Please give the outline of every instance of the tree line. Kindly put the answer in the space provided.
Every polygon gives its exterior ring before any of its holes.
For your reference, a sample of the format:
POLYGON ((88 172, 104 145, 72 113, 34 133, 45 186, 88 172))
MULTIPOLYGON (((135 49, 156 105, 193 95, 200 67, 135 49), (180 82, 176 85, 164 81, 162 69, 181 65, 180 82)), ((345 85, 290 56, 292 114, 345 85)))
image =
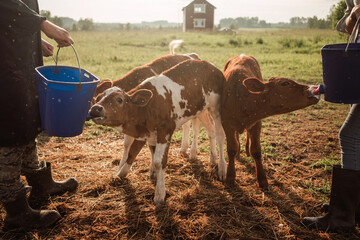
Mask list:
POLYGON ((40 14, 45 17, 50 21, 59 26, 73 31, 81 30, 86 31, 95 29, 93 19, 89 18, 80 19, 79 21, 76 21, 70 18, 65 17, 51 16, 51 12, 47 10, 41 10, 40 14))
POLYGON ((228 28, 232 29, 243 28, 269 28, 273 27, 296 28, 305 28, 328 29, 335 28, 336 24, 341 18, 343 16, 346 9, 346 5, 345 0, 341 0, 335 5, 331 7, 329 15, 325 18, 318 18, 317 16, 305 18, 306 17, 292 17, 289 22, 271 23, 261 20, 257 17, 247 17, 229 18, 221 19, 218 28, 228 28))

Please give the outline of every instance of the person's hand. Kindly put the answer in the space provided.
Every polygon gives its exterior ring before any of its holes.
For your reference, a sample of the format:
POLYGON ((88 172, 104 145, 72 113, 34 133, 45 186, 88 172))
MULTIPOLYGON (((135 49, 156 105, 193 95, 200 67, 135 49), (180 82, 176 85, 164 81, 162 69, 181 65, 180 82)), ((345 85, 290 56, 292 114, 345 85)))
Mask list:
POLYGON ((53 39, 58 43, 58 47, 61 47, 68 46, 74 43, 73 39, 70 36, 68 32, 64 29, 54 24, 47 20, 46 20, 41 23, 41 29, 49 38, 53 39))
POLYGON ((43 56, 48 57, 53 56, 53 53, 54 47, 49 43, 43 39, 42 40, 42 50, 43 56))
POLYGON ((350 18, 354 21, 356 22, 357 20, 360 16, 360 5, 355 5, 357 6, 354 6, 350 14, 350 18))
POLYGON ((346 23, 345 30, 350 34, 351 34, 358 18, 360 17, 360 5, 357 5, 353 7, 349 16, 347 19, 345 25, 346 23))

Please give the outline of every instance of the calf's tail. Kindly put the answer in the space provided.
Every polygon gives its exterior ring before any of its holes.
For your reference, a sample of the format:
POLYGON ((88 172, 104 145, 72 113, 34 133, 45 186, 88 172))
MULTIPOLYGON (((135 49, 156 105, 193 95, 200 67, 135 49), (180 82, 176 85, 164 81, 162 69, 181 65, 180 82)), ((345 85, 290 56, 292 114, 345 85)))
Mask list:
POLYGON ((171 55, 175 54, 175 49, 180 46, 183 42, 183 40, 174 40, 169 43, 170 54, 173 54, 171 55))

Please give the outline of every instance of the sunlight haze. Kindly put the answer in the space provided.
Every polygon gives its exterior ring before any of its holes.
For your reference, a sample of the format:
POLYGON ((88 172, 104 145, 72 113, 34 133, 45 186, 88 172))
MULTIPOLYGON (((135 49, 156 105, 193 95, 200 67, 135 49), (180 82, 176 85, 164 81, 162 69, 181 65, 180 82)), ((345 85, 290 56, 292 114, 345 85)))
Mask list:
MULTIPOLYGON (((40 10, 47 10, 51 11, 52 16, 69 17, 78 20, 81 18, 92 18, 94 22, 102 22, 139 23, 143 21, 149 21, 166 20, 170 22, 182 22, 182 8, 189 4, 192 0, 101 0, 81 0, 39 0, 40 10)), ((256 0, 209 0, 208 2, 216 7, 215 14, 215 23, 218 24, 221 19, 231 17, 231 18, 242 17, 259 17, 260 20, 264 20, 269 23, 284 22, 289 22, 291 17, 311 17, 316 16, 319 18, 324 18, 329 14, 331 6, 338 3, 340 0, 303 0, 299 1, 291 0, 256 0)))

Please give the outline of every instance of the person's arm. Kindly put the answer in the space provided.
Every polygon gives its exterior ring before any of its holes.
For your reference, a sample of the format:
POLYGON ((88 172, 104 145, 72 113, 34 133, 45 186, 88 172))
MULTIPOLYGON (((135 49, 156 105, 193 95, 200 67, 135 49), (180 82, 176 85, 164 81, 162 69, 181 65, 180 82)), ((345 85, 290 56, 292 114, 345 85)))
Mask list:
POLYGON ((46 18, 40 15, 34 11, 29 8, 26 4, 19 0, 5 0, 7 1, 2 0, 0 3, 0 28, 5 29, 15 27, 25 34, 32 34, 40 30, 40 25, 46 18))
POLYGON ((68 46, 74 43, 73 39, 70 37, 69 32, 62 28, 54 24, 49 21, 46 20, 41 23, 41 29, 49 38, 53 39, 58 43, 58 47, 61 47, 68 46))
POLYGON ((21 32, 25 34, 32 34, 38 31, 42 30, 49 38, 54 39, 58 43, 58 47, 62 47, 67 46, 74 43, 68 32, 64 29, 48 21, 43 17, 34 11, 29 8, 26 4, 19 0, 0 0, 0 29, 9 29, 13 27, 17 28, 18 32, 21 32))
POLYGON ((346 5, 347 7, 345 11, 344 15, 339 21, 336 26, 336 30, 340 32, 352 34, 352 30, 355 24, 357 19, 356 15, 360 15, 358 13, 358 5, 360 5, 360 0, 345 0, 346 5))

